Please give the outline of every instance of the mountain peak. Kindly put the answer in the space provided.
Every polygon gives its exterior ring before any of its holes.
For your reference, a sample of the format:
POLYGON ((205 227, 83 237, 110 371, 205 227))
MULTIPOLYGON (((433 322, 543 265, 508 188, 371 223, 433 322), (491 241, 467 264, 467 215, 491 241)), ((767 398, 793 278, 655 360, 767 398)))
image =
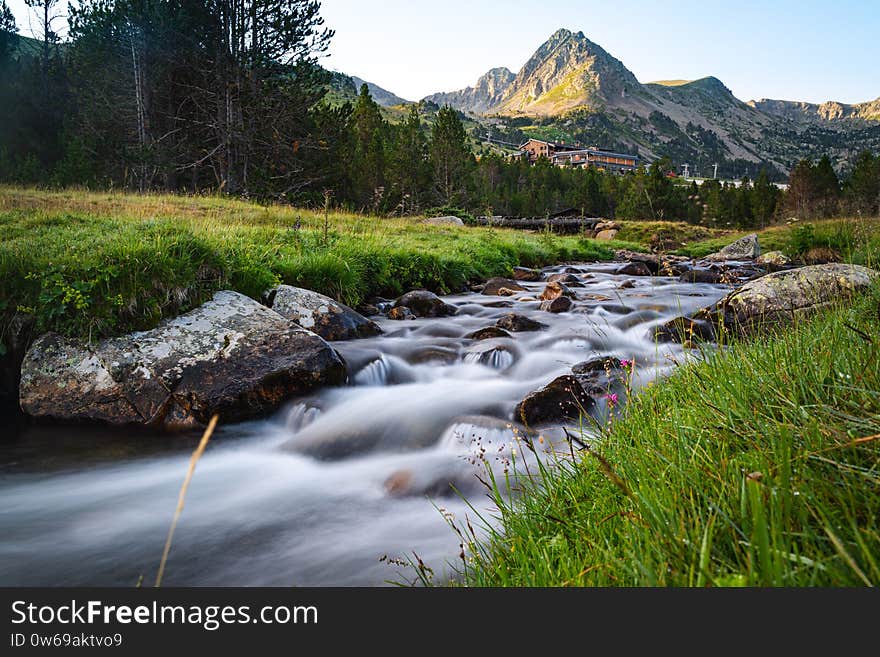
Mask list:
POLYGON ((497 110, 502 113, 518 113, 544 115, 561 113, 579 106, 592 106, 613 104, 631 91, 638 89, 639 84, 634 75, 618 60, 613 57, 602 48, 588 39, 579 31, 574 33, 564 28, 556 31, 534 53, 519 72, 509 88, 497 110))
POLYGON ((469 86, 461 90, 444 93, 436 93, 424 98, 439 105, 447 104, 462 111, 468 111, 476 113, 482 113, 494 106, 499 102, 515 77, 515 74, 505 67, 497 67, 490 70, 479 78, 473 87, 469 86))

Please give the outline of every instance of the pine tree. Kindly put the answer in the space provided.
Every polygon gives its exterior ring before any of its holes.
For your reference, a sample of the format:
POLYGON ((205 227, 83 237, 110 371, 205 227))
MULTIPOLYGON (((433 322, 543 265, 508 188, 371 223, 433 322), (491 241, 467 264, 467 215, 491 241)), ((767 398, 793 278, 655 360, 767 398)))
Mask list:
POLYGON ((406 119, 398 126, 391 156, 390 179, 399 200, 397 204, 400 214, 414 213, 419 210, 425 190, 429 184, 431 174, 427 160, 426 141, 421 126, 417 105, 412 104, 406 119))
POLYGON ((814 214, 817 194, 815 168, 811 160, 803 159, 792 169, 789 177, 788 190, 786 196, 786 208, 789 212, 793 212, 797 218, 808 218, 814 214))
POLYGON ((765 227, 772 217, 776 209, 778 193, 778 188, 769 181, 766 170, 762 167, 755 182, 752 192, 752 207, 755 219, 758 224, 761 228, 765 227))
POLYGON ((880 215, 880 156, 875 157, 870 151, 863 151, 858 155, 852 172, 846 184, 845 189, 847 200, 855 212, 869 216, 875 216, 880 215))
POLYGON ((817 210, 821 216, 830 217, 837 211, 838 201, 840 194, 840 186, 838 178, 833 168, 827 155, 823 155, 817 163, 813 172, 817 206, 817 210))
POLYGON ((2 68, 11 58, 17 47, 18 40, 17 29, 14 17, 5 0, 0 0, 0 68, 2 68))
POLYGON ((353 149, 350 160, 350 170, 354 200, 360 208, 370 207, 377 211, 384 200, 385 184, 387 124, 383 118, 378 105, 372 98, 366 84, 363 84, 351 116, 351 128, 353 136, 353 149))
POLYGON ((456 111, 447 105, 439 110, 431 133, 430 156, 434 172, 434 183, 441 202, 446 205, 455 205, 461 200, 466 184, 466 177, 472 158, 468 144, 466 133, 456 111))

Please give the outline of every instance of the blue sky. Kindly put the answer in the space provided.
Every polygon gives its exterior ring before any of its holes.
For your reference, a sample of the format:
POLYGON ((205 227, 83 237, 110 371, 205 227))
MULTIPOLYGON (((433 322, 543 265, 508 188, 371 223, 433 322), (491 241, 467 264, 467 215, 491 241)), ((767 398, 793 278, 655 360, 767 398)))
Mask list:
MULTIPOLYGON (((433 92, 454 90, 473 83, 478 76, 494 66, 506 66, 516 72, 539 45, 559 27, 579 30, 623 62, 643 82, 664 79, 693 79, 714 74, 741 99, 774 98, 789 100, 859 102, 880 97, 880 0, 766 0, 732 0, 725 2, 710 0, 492 0, 322 0, 322 11, 326 24, 337 31, 324 66, 366 79, 413 101, 433 92)), ((7 0, 26 34, 24 0, 7 0)))

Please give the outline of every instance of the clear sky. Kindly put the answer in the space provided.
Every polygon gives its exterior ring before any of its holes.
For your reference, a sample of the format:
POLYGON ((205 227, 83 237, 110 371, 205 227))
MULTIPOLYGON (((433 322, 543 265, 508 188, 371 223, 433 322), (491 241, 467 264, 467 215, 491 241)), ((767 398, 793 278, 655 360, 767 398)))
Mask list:
MULTIPOLYGON (((853 103, 880 97, 880 0, 590 0, 321 0, 326 25, 337 30, 324 66, 369 80, 405 98, 415 100, 433 92, 454 90, 469 85, 490 68, 503 65, 516 72, 542 42, 559 27, 581 32, 623 62, 642 83, 660 79, 693 79, 710 75, 718 77, 742 100, 770 98, 816 102, 831 100, 853 103)), ((8 0, 24 33, 28 33, 24 0, 8 0)))

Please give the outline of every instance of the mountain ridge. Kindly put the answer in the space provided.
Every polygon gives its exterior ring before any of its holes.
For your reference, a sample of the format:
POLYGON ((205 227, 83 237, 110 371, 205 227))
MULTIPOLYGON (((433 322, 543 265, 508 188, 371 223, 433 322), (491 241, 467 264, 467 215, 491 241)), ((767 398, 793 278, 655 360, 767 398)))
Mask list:
POLYGON ((602 143, 612 148, 626 148, 648 161, 665 156, 679 163, 708 165, 721 160, 721 167, 754 171, 764 165, 786 172, 801 158, 828 154, 839 168, 845 167, 861 147, 880 150, 880 99, 852 105, 830 102, 817 105, 792 101, 741 101, 719 78, 709 76, 695 80, 669 80, 642 84, 624 64, 582 33, 560 28, 539 46, 509 83, 494 86, 489 94, 486 85, 426 96, 425 100, 445 104, 494 122, 507 122, 527 129, 526 135, 567 138, 585 143, 602 143))

